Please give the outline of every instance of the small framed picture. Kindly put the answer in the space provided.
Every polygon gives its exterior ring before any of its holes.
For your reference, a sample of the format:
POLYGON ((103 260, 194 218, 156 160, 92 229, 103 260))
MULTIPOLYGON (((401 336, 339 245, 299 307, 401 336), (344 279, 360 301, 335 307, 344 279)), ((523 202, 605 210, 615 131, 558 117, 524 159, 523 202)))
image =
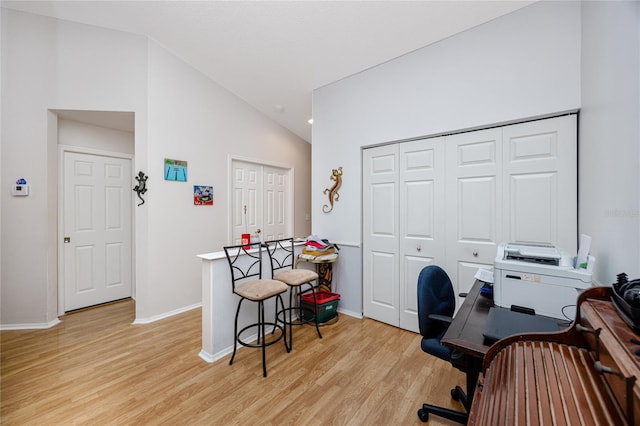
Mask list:
POLYGON ((214 205, 213 192, 213 187, 211 186, 194 185, 194 205, 214 205))
POLYGON ((170 181, 174 181, 187 182, 187 161, 178 160, 170 159, 164 159, 164 179, 170 181))

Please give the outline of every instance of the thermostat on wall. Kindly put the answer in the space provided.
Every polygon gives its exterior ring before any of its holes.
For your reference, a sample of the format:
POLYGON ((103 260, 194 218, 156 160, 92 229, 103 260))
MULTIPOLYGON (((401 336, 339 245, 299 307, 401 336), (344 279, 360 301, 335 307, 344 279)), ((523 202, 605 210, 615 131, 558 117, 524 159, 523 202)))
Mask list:
POLYGON ((12 186, 12 195, 15 196, 25 196, 29 195, 29 186, 26 181, 25 179, 20 179, 18 180, 17 180, 15 185, 12 186))

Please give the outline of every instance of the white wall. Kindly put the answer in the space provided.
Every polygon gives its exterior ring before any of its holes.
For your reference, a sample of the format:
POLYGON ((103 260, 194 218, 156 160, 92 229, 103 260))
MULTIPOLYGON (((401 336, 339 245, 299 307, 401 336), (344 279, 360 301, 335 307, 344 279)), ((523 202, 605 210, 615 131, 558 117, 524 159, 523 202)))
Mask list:
POLYGON ((58 144, 72 146, 88 148, 103 151, 112 151, 120 153, 134 154, 134 133, 89 124, 72 120, 62 119, 58 119, 58 144))
MULTIPOLYGON (((4 326, 39 326, 53 323, 57 316, 57 158, 58 129, 56 116, 50 110, 128 111, 135 113, 135 175, 140 169, 149 175, 147 203, 135 209, 136 270, 136 321, 145 322, 200 304, 201 299, 201 265, 195 254, 219 250, 226 243, 227 211, 227 157, 233 155, 265 160, 295 169, 295 235, 308 235, 311 223, 305 220, 305 213, 310 212, 310 145, 267 119, 254 109, 199 73, 154 42, 140 36, 2 9, 2 178, 1 213, 2 251, 0 323, 4 326), (189 179, 188 183, 166 182, 162 179, 164 157, 189 161, 189 179), (192 200, 194 184, 213 185, 216 204, 212 207, 195 207, 192 200), (23 198, 11 197, 7 183, 25 177, 31 185, 32 195, 23 198)), ((68 128, 60 136, 66 137, 68 128)))
POLYGON ((579 179, 579 226, 581 231, 593 236, 593 253, 596 257, 596 275, 599 282, 606 285, 614 282, 618 273, 625 272, 632 278, 640 278, 640 52, 640 2, 583 2, 582 9, 582 104, 580 122, 579 179))
MULTIPOLYGON (((146 40, 137 36, 70 23, 2 9, 2 183, 1 193, 2 209, 2 254, 0 324, 5 325, 39 325, 53 323, 57 316, 57 121, 49 109, 71 109, 133 111, 146 117, 146 40), (32 185, 29 197, 11 197, 8 184, 22 176, 32 185)), ((136 139, 145 138, 145 131, 136 132, 136 139)))
POLYGON ((306 142, 274 123, 241 100, 189 66, 155 43, 150 43, 148 83, 149 97, 149 130, 148 233, 147 240, 150 262, 147 283, 137 285, 146 297, 137 303, 138 317, 143 320, 180 307, 201 303, 201 262, 197 254, 220 250, 227 243, 229 160, 230 155, 272 163, 295 169, 295 236, 306 236, 310 231, 310 222, 304 220, 304 213, 310 211, 310 173, 309 168, 311 148, 306 142), (188 161, 188 183, 163 180, 165 158, 169 158, 188 161), (193 185, 213 185, 215 206, 193 206, 193 185))
MULTIPOLYGON (((458 131, 576 109, 580 108, 580 4, 576 2, 538 3, 376 67, 314 91, 313 104, 313 232, 324 237, 357 245, 362 243, 361 147, 410 138, 458 131), (344 167, 343 182, 339 201, 330 214, 323 214, 320 207, 328 202, 322 191, 331 184, 329 180, 331 168, 344 167)), ((349 297, 342 297, 341 306, 349 311, 362 312, 362 279, 350 283, 349 297)), ((362 270, 361 252, 351 254, 348 268, 362 270)))

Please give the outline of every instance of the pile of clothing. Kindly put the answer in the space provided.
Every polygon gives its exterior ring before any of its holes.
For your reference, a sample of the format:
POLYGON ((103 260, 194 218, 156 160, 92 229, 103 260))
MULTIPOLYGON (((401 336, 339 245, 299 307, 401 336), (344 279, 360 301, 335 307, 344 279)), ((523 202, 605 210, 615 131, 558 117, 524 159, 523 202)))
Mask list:
POLYGON ((301 257, 308 259, 317 259, 321 257, 326 260, 329 257, 337 257, 337 251, 339 247, 325 239, 322 239, 315 235, 310 235, 306 240, 302 252, 301 257))

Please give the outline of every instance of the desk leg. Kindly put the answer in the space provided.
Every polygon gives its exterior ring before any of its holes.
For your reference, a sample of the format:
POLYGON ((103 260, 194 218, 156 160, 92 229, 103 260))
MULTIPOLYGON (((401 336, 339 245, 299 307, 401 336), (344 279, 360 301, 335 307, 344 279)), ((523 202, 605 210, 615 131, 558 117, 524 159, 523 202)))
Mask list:
POLYGON ((470 411, 474 396, 475 390, 482 367, 482 359, 470 356, 467 355, 465 364, 466 372, 466 391, 467 395, 466 408, 467 413, 470 411))

